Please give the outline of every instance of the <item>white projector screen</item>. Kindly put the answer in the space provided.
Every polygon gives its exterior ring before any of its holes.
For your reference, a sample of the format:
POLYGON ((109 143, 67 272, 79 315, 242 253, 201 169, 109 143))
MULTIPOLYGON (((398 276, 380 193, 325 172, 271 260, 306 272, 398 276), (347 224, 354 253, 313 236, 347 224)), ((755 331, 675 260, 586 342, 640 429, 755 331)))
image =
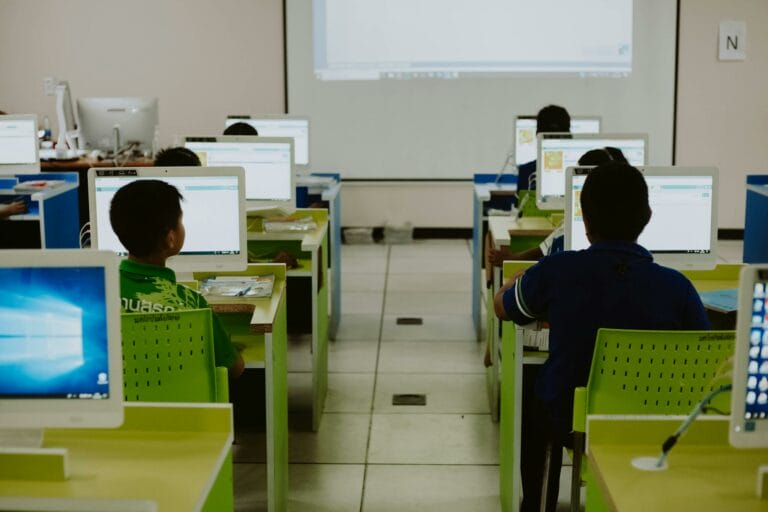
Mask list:
MULTIPOLYGON (((603 132, 649 133, 649 165, 670 165, 672 155, 676 22, 676 0, 592 0, 581 2, 550 0, 526 3, 526 26, 539 19, 536 29, 511 36, 512 25, 498 22, 499 1, 468 2, 460 0, 440 0, 439 15, 434 15, 435 0, 386 1, 358 0, 316 0, 321 16, 314 21, 312 0, 286 0, 288 99, 289 114, 309 116, 313 121, 312 168, 339 171, 345 179, 381 180, 386 179, 471 179, 473 172, 497 172, 513 149, 515 116, 533 113, 551 102, 566 107, 573 116, 592 115, 601 117, 603 132), (629 34, 628 52, 604 67, 590 66, 614 50, 586 51, 600 41, 612 41, 610 49, 629 34), (543 53, 549 54, 547 66, 510 74, 523 49, 531 61, 543 62, 543 53), (558 33, 535 51, 531 33, 545 30, 558 33), (440 49, 434 38, 445 36, 445 20, 449 20, 455 43, 440 49), (395 71, 385 59, 398 59, 397 66, 410 62, 410 71, 395 71), (632 7, 631 30, 616 20, 625 19, 627 6, 632 7), (479 33, 484 34, 484 41, 469 45, 464 39, 479 33), (483 68, 488 61, 505 62, 504 70, 483 68), (316 54, 324 55, 325 68, 315 69, 316 54), (527 43, 501 51, 519 36, 527 43), (425 71, 427 63, 451 66, 425 71), (386 33, 395 34, 396 44, 387 44, 386 33), (325 41, 324 47, 315 47, 313 40, 325 41), (346 70, 338 67, 346 60, 346 70)), ((511 11, 518 2, 503 2, 511 11)))

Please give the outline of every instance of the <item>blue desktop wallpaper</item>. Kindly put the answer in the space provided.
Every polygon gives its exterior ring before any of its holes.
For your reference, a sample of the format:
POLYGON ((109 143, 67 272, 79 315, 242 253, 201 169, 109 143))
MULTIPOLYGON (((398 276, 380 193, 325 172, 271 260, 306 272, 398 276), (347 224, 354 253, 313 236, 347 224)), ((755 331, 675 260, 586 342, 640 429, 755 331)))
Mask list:
POLYGON ((72 398, 93 399, 104 398, 109 392, 105 274, 104 269, 99 267, 25 267, 21 268, 0 268, 0 398, 72 398))

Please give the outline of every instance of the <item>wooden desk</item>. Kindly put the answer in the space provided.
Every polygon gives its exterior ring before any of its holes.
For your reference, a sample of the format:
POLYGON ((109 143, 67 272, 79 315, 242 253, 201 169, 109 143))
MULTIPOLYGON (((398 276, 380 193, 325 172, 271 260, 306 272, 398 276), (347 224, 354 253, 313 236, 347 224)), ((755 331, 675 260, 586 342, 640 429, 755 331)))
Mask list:
POLYGON ((661 443, 681 424, 683 418, 647 420, 623 417, 604 418, 591 416, 588 420, 588 443, 587 450, 590 468, 594 476, 587 489, 587 510, 606 510, 627 512, 702 511, 732 511, 747 512, 768 510, 768 501, 760 500, 755 495, 757 466, 768 462, 768 449, 747 450, 731 448, 728 443, 728 421, 726 417, 698 419, 668 455, 668 470, 655 472, 637 470, 631 466, 632 459, 638 456, 659 456, 661 443))
POLYGON ((486 290, 485 280, 483 279, 482 272, 485 259, 484 250, 484 241, 487 228, 488 217, 484 211, 486 203, 495 195, 507 195, 514 194, 517 189, 517 175, 503 174, 499 180, 498 173, 488 173, 486 174, 474 174, 473 179, 474 184, 473 191, 473 228, 472 251, 472 316, 478 341, 482 340, 481 304, 486 290))
MULTIPOLYGON (((507 216, 490 216, 488 220, 488 237, 490 248, 496 248, 507 247, 514 251, 522 251, 538 245, 543 239, 553 231, 554 227, 550 220, 544 217, 525 217, 518 219, 507 216)), ((486 261, 486 272, 490 274, 487 281, 491 283, 486 292, 486 341, 490 347, 491 365, 487 370, 488 395, 490 402, 491 416, 494 421, 499 421, 500 373, 501 373, 499 355, 503 326, 496 316, 494 311, 493 300, 496 293, 510 276, 503 275, 502 268, 493 266, 490 262, 486 261)))
POLYGON ((256 217, 248 217, 248 241, 249 261, 255 262, 270 261, 278 251, 285 251, 297 255, 298 268, 287 270, 288 287, 287 320, 289 333, 294 332, 311 333, 312 379, 313 394, 312 407, 312 430, 317 431, 322 416, 327 390, 329 322, 328 305, 328 211, 323 209, 298 209, 294 214, 298 217, 306 215, 313 217, 317 226, 314 230, 306 232, 263 232, 263 219, 256 217))
MULTIPOLYGON (((70 479, 62 481, 0 480, 0 510, 52 510, 61 511, 112 510, 116 511, 151 510, 153 503, 160 512, 222 510, 221 493, 228 491, 216 475, 229 475, 231 483, 231 468, 224 468, 233 441, 231 404, 179 404, 125 403, 125 423, 119 429, 50 429, 45 432, 44 447, 65 447, 69 453, 70 479), (108 504, 110 508, 90 508, 95 500, 108 504), (26 508, 40 499, 44 499, 42 507, 26 508), (147 508, 138 508, 142 503, 147 508)), ((228 490, 230 505, 232 493, 231 486, 228 490)))
POLYGON ((254 298, 205 296, 213 311, 218 314, 234 343, 244 346, 242 353, 246 368, 264 368, 266 403, 267 500, 269 512, 283 512, 287 511, 288 489, 288 411, 286 301, 286 268, 284 264, 250 264, 245 272, 195 273, 194 277, 199 281, 215 276, 275 275, 272 297, 254 298))
POLYGON ((329 260, 331 277, 330 296, 330 315, 329 336, 331 340, 335 339, 340 322, 342 309, 341 294, 342 287, 341 254, 342 229, 341 222, 341 176, 337 173, 311 173, 308 177, 297 177, 297 187, 306 187, 311 201, 311 196, 319 196, 319 199, 328 203, 329 223, 329 260))
POLYGON ((80 248, 79 236, 78 191, 78 177, 76 173, 39 174, 18 175, 13 178, 0 180, 0 202, 5 202, 2 197, 29 196, 29 207, 26 213, 12 216, 6 220, 0 221, 0 248, 80 248), (54 188, 46 188, 39 191, 14 191, 13 186, 17 183, 40 180, 60 180, 66 182, 54 188))
POLYGON ((88 186, 87 172, 89 168, 96 167, 149 167, 154 165, 154 159, 141 158, 132 160, 126 160, 122 158, 117 160, 111 159, 96 160, 84 157, 78 159, 61 161, 55 160, 41 160, 41 172, 77 172, 79 177, 78 196, 79 218, 79 228, 89 222, 89 213, 88 186))

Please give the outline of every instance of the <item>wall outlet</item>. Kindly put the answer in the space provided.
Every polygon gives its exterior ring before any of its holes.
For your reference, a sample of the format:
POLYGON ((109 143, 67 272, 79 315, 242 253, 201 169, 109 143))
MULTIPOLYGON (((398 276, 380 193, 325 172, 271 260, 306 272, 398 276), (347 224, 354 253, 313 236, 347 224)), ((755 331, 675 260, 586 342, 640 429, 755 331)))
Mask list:
POLYGON ((58 80, 54 77, 45 77, 43 82, 44 90, 45 95, 51 96, 55 95, 56 86, 58 85, 58 80))

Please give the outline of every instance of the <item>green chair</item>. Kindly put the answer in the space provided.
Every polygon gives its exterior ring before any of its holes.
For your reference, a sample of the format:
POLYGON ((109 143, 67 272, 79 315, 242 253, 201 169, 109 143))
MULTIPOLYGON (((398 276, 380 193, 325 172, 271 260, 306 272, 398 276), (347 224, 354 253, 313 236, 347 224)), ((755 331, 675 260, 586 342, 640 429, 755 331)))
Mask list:
MULTIPOLYGON (((585 443, 586 417, 591 414, 636 415, 687 415, 706 394, 731 380, 730 374, 723 372, 734 352, 735 331, 655 331, 600 329, 597 335, 587 387, 575 389, 573 422, 574 438, 573 469, 571 495, 571 511, 578 511, 580 505, 581 469, 585 443)), ((711 405, 727 411, 727 396, 711 405)), ((598 501, 595 508, 602 508, 598 501)))
MULTIPOLYGON (((208 402, 225 403, 229 402, 228 389, 228 372, 226 368, 215 366, 213 345, 212 314, 210 308, 159 313, 121 313, 121 329, 123 353, 124 401, 163 402, 208 402)), ((202 509, 208 511, 234 510, 233 490, 232 455, 231 449, 202 509)))

